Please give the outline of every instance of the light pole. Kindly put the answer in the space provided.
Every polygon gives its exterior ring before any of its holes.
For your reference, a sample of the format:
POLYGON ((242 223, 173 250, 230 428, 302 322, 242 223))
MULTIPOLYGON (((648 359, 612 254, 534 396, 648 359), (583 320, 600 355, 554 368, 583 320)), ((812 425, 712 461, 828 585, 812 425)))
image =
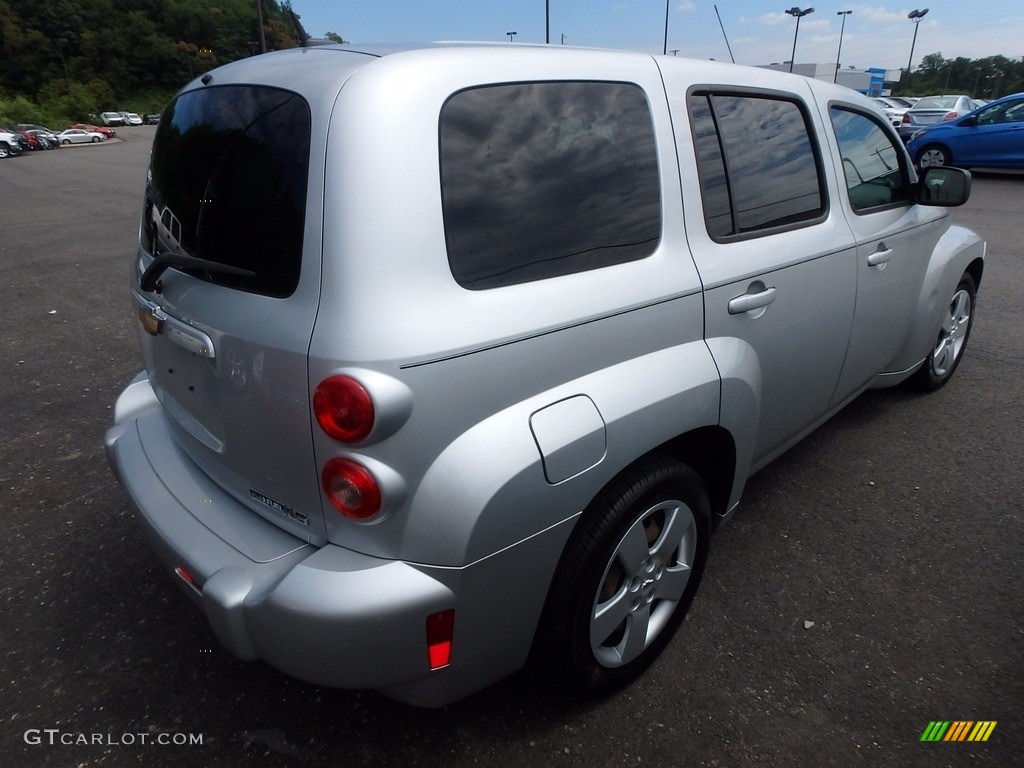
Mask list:
POLYGON ((837 12, 837 15, 843 16, 837 53, 836 68, 834 78, 834 83, 837 83, 840 66, 840 60, 843 36, 845 28, 845 21, 847 16, 853 13, 852 9, 844 11, 837 12))
POLYGON ((797 7, 792 7, 784 12, 796 18, 796 29, 794 37, 793 49, 790 62, 789 72, 792 73, 795 60, 795 55, 800 22, 801 18, 814 12, 814 8, 801 9, 797 7))
POLYGON ((550 0, 546 0, 545 5, 545 44, 550 44, 550 0))
POLYGON ((671 0, 666 0, 666 6, 665 21, 664 32, 663 55, 667 55, 667 38, 668 34, 669 14, 669 8, 671 0))
POLYGON ((912 62, 914 49, 916 45, 916 39, 919 25, 921 21, 928 12, 928 8, 921 10, 915 9, 908 14, 908 18, 914 23, 914 32, 910 54, 908 61, 907 74, 907 83, 904 92, 908 92, 910 83, 912 62))
POLYGON ((514 32, 508 32, 504 33, 508 36, 509 36, 510 42, 514 42, 514 36, 519 33, 512 31, 514 32))

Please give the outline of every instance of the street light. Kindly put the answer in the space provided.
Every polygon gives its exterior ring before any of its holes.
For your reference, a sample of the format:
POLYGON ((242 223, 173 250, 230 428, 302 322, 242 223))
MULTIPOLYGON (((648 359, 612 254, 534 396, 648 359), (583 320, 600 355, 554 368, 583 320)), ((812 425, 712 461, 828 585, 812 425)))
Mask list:
POLYGON ((801 9, 797 7, 792 7, 784 12, 796 18, 796 29, 794 37, 793 50, 790 62, 789 72, 792 73, 794 63, 800 20, 803 16, 808 15, 814 12, 814 8, 801 9))
POLYGON ((510 42, 514 42, 514 36, 518 34, 519 33, 512 31, 514 32, 506 32, 505 34, 510 37, 510 42))
POLYGON ((834 83, 837 83, 839 68, 840 70, 840 59, 846 16, 852 14, 852 10, 842 11, 836 13, 842 17, 842 23, 837 54, 836 68, 834 78, 834 83))
POLYGON ((913 54, 916 43, 916 39, 918 30, 918 26, 928 12, 928 8, 921 10, 915 9, 908 14, 908 18, 914 23, 914 32, 910 54, 908 61, 907 74, 907 83, 905 88, 905 92, 909 91, 913 54))

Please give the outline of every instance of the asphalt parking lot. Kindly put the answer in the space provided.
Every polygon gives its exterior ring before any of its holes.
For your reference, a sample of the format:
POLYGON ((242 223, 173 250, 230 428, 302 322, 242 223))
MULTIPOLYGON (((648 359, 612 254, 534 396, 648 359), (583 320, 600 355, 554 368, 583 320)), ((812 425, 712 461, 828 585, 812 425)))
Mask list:
POLYGON ((952 217, 984 234, 990 243, 970 347, 951 385, 928 397, 902 389, 870 392, 749 482, 740 510, 713 542, 710 565, 690 615, 666 653, 639 682, 615 696, 585 704, 564 700, 523 674, 443 710, 413 710, 372 694, 318 688, 287 678, 261 663, 240 663, 218 647, 205 621, 157 566, 123 495, 107 468, 101 441, 117 394, 141 366, 129 300, 128 272, 137 230, 152 127, 118 129, 122 140, 0 160, 0 584, 0 760, 3 766, 552 766, 1010 766, 1024 761, 1024 594, 1019 570, 1024 544, 1024 239, 1024 174, 976 173, 972 199, 952 217), (998 721, 986 743, 921 743, 924 729, 934 720, 998 721))

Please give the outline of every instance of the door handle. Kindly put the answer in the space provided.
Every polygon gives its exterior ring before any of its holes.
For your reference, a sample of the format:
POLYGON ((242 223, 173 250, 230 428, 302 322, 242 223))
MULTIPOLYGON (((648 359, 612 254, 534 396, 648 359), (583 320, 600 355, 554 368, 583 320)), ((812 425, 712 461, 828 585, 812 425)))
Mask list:
POLYGON ((893 253, 892 249, 879 249, 868 256, 867 261, 868 265, 872 267, 885 265, 892 257, 893 253))
POLYGON ((776 297, 776 289, 772 287, 753 294, 748 293, 731 299, 728 303, 728 312, 731 314, 741 314, 765 307, 774 301, 776 297))

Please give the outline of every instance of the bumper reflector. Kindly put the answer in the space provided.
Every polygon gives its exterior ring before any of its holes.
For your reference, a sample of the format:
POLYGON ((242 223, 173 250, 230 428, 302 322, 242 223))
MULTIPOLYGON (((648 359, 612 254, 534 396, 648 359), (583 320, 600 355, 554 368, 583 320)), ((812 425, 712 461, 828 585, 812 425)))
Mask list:
POLYGON ((201 589, 198 584, 194 576, 184 568, 180 566, 176 566, 174 569, 175 574, 189 585, 194 591, 201 593, 201 589))
POLYGON ((453 608, 427 616, 426 624, 426 635, 429 667, 432 671, 449 665, 451 657, 455 612, 453 608))

